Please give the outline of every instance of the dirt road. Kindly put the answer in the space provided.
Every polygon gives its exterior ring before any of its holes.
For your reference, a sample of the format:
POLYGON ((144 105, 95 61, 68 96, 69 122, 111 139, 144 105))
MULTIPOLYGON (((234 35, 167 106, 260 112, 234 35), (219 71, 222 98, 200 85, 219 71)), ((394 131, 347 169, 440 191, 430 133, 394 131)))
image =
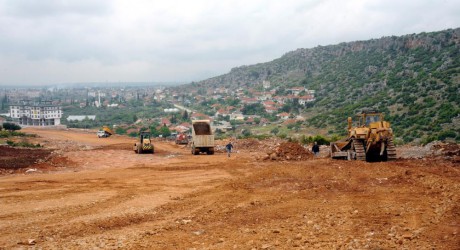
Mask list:
POLYGON ((168 142, 155 142, 156 154, 136 155, 131 149, 134 139, 121 136, 100 139, 92 132, 73 130, 48 130, 26 129, 27 133, 37 133, 39 137, 31 140, 41 143, 54 152, 20 171, 0 176, 0 249, 22 248, 95 249, 140 249, 322 249, 385 249, 392 248, 423 249, 457 249, 460 244, 460 169, 457 163, 435 159, 406 160, 384 163, 373 163, 338 161, 323 158, 300 161, 268 161, 256 160, 253 154, 241 150, 230 158, 223 154, 193 156, 187 148, 168 142))

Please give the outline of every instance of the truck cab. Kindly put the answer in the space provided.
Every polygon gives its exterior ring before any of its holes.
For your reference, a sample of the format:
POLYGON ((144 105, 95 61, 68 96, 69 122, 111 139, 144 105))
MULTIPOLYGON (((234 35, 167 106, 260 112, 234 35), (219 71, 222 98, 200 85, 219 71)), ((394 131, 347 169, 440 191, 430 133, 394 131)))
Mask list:
POLYGON ((97 130, 97 135, 99 138, 103 138, 108 137, 108 136, 105 131, 101 130, 99 130, 98 132, 97 130))

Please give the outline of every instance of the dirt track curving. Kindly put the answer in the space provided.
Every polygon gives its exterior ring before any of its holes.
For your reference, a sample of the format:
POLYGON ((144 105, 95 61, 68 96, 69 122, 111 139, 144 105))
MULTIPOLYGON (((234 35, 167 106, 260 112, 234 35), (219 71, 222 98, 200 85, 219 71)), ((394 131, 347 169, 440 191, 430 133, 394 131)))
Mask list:
MULTIPOLYGON (((25 129, 40 136, 34 140, 55 151, 14 172, 0 177, 0 249, 22 248, 26 247, 70 249, 118 248, 129 249, 297 249, 387 249, 391 248, 424 249, 456 249, 460 244, 460 169, 457 162, 440 158, 402 159, 395 162, 377 163, 334 161, 327 158, 308 158, 301 161, 264 161, 255 159, 257 152, 241 148, 229 158, 223 153, 193 156, 188 148, 169 142, 155 142, 156 154, 137 155, 131 149, 134 139, 121 136, 99 139, 91 132, 75 130, 51 130, 25 129)), ((28 157, 21 151, 17 152, 18 159, 28 157)))

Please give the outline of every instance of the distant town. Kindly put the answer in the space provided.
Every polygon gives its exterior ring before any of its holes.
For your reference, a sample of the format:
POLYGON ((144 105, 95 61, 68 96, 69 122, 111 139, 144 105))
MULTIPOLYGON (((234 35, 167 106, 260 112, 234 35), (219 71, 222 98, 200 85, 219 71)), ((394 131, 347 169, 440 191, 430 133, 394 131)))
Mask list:
POLYGON ((196 88, 190 87, 187 92, 182 88, 167 86, 89 87, 78 87, 60 88, 56 87, 38 88, 6 88, 0 90, 2 119, 14 122, 22 126, 59 126, 95 128, 105 125, 113 126, 118 132, 135 136, 140 128, 155 126, 159 129, 166 126, 171 133, 190 131, 190 120, 207 119, 212 121, 213 129, 220 133, 237 130, 240 126, 252 125, 282 124, 286 125, 300 123, 305 119, 297 112, 290 112, 292 106, 304 108, 315 101, 315 91, 299 86, 282 89, 275 87, 268 81, 264 81, 251 88, 244 88, 232 89, 223 87, 213 88, 196 88), (119 113, 122 117, 115 115, 119 113))

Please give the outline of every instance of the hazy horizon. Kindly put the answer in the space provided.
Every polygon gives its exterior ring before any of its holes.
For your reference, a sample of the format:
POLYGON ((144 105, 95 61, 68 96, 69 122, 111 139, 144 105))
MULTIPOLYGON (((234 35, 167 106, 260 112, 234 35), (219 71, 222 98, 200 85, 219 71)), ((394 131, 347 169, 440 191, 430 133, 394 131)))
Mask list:
POLYGON ((244 1, 218 1, 202 0, 192 1, 174 0, 166 2, 108 0, 94 1, 85 0, 64 2, 53 0, 34 1, 20 0, 0 0, 0 86, 33 86, 85 84, 111 82, 173 82, 184 83, 203 80, 227 73, 235 67, 271 61, 290 51, 300 48, 311 48, 361 40, 377 39, 386 36, 398 36, 415 33, 440 31, 460 27, 460 2, 451 0, 439 1, 402 1, 390 0, 366 1, 358 0, 346 1, 332 0, 244 1))

